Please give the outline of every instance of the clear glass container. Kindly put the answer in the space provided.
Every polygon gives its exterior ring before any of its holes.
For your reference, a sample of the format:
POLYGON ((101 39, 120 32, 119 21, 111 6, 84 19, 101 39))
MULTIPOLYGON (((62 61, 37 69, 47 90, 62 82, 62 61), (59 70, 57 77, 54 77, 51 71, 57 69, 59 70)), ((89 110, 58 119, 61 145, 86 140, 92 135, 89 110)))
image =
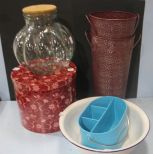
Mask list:
POLYGON ((74 49, 75 48, 74 41, 71 34, 67 28, 63 25, 62 24, 55 21, 57 9, 55 5, 50 5, 46 4, 48 5, 34 5, 23 8, 23 13, 25 21, 25 25, 17 34, 14 40, 13 46, 14 52, 16 58, 19 63, 24 65, 30 69, 33 73, 38 74, 43 74, 41 75, 50 74, 54 72, 54 71, 63 67, 67 67, 73 55, 74 49))

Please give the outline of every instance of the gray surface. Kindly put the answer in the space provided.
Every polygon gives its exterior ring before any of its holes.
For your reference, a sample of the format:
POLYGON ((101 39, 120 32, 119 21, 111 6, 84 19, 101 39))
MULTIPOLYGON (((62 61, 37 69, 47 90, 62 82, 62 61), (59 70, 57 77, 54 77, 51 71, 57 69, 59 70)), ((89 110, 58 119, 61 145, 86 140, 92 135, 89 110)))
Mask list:
MULTIPOLYGON (((17 105, 15 102, 0 102, 0 154, 53 154, 80 154, 76 147, 74 146, 70 143, 62 136, 60 132, 49 134, 44 135, 42 134, 33 133, 23 128, 20 122, 17 105)), ((140 144, 134 150, 131 154, 152 154, 153 148, 153 128, 151 127, 149 134, 145 140, 140 144)), ((130 101, 134 102, 144 110, 147 114, 150 120, 152 126, 153 120, 153 98, 148 98, 146 99, 130 99, 130 101)))

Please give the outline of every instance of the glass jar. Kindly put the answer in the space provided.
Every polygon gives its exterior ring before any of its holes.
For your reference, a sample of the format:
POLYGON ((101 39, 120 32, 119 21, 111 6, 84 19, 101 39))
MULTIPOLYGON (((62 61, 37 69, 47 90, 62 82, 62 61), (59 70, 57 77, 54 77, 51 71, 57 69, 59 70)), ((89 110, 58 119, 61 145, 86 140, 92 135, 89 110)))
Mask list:
POLYGON ((54 71, 59 69, 63 67, 67 67, 73 55, 74 49, 74 42, 70 32, 69 31, 65 26, 55 21, 57 9, 55 5, 42 4, 40 5, 34 5, 23 8, 22 12, 23 12, 24 17, 26 25, 19 31, 14 40, 13 46, 14 52, 16 58, 19 63, 24 65, 28 68, 34 73, 36 74, 40 74, 44 75, 53 73, 54 71))

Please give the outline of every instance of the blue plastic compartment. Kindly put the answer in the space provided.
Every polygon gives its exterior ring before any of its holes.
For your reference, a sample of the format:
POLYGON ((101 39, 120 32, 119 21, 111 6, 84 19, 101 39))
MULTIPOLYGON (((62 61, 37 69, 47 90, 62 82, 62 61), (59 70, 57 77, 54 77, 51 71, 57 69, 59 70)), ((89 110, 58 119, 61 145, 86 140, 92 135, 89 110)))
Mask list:
POLYGON ((127 106, 125 102, 121 99, 116 97, 108 96, 104 96, 106 97, 101 97, 91 102, 79 117, 79 123, 82 140, 82 144, 87 146, 90 147, 98 149, 102 149, 106 148, 109 149, 115 148, 121 145, 122 142, 126 136, 128 132, 128 123, 127 110, 127 106))

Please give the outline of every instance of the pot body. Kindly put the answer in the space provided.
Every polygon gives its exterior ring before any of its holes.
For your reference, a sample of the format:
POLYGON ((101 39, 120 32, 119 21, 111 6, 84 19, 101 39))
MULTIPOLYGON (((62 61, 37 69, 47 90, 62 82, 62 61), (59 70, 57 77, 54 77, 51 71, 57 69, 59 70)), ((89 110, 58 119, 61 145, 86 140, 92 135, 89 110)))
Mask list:
POLYGON ((31 131, 41 133, 49 133, 54 132, 59 130, 59 113, 63 111, 70 104, 75 101, 76 94, 75 85, 76 69, 75 65, 71 63, 68 68, 65 68, 53 75, 47 76, 41 76, 33 74, 25 67, 24 66, 20 66, 16 68, 12 71, 11 76, 13 83, 15 91, 16 97, 20 112, 21 118, 22 123, 25 128, 31 131))
POLYGON ((110 39, 103 39, 103 38, 92 35, 91 38, 91 46, 92 56, 93 84, 94 94, 97 95, 104 95, 102 96, 109 95, 116 96, 124 98, 126 90, 128 77, 130 65, 132 53, 134 46, 134 40, 135 36, 129 37, 130 38, 118 39, 114 39, 116 40, 110 39))

